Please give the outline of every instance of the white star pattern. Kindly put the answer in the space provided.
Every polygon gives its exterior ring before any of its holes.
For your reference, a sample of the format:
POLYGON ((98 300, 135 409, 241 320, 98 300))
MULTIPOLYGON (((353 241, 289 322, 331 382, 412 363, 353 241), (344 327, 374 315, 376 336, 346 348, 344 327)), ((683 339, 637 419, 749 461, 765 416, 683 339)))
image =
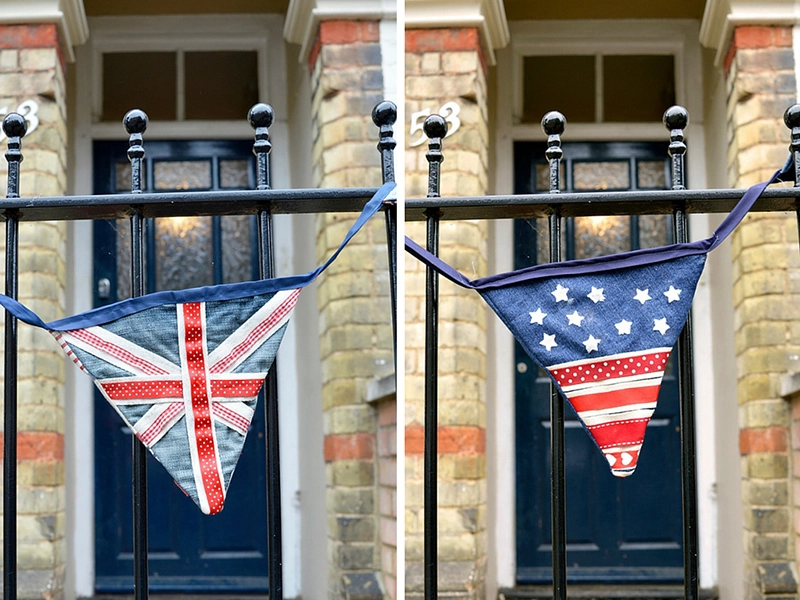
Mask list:
POLYGON ((586 347, 587 355, 593 351, 597 351, 600 340, 595 338, 591 334, 588 339, 582 343, 586 347))
POLYGON ((646 302, 652 299, 649 294, 649 289, 641 290, 637 288, 636 293, 633 299, 639 301, 642 305, 646 302))
POLYGON ((537 308, 536 312, 530 312, 530 324, 534 324, 543 325, 543 320, 548 314, 542 312, 541 308, 537 308))
POLYGON ((595 304, 603 301, 606 299, 603 293, 604 289, 602 288, 597 288, 592 285, 592 292, 586 296, 592 300, 595 304))
POLYGON ((660 332, 663 336, 670 327, 666 322, 666 317, 661 319, 654 319, 654 326, 652 330, 660 332))
POLYGON ((554 297, 557 303, 562 301, 567 302, 569 301, 568 294, 569 288, 564 287, 560 284, 558 284, 556 289, 551 293, 554 297))
POLYGON ((668 298, 668 303, 672 303, 674 301, 680 301, 680 294, 682 290, 674 288, 675 287, 671 285, 668 291, 664 292, 664 295, 668 298))
POLYGON ((619 335, 630 335, 632 322, 631 322, 624 319, 620 322, 615 324, 619 335))
POLYGON ((557 347, 558 345, 555 340, 555 334, 544 334, 542 340, 539 344, 545 347, 549 353, 553 347, 557 347))
POLYGON ((582 322, 585 318, 579 314, 576 309, 572 314, 566 315, 568 320, 568 325, 574 325, 580 327, 582 322))

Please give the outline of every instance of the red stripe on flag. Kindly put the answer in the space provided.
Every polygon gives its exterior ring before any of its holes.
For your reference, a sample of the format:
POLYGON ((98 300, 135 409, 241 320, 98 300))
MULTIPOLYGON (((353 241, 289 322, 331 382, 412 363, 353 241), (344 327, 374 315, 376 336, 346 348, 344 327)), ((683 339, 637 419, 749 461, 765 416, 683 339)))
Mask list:
POLYGON ((150 375, 160 375, 169 374, 165 370, 112 343, 106 341, 86 329, 79 329, 69 332, 76 338, 106 353, 131 366, 138 368, 144 373, 150 375))
POLYGON ((170 403, 166 409, 159 416, 145 431, 138 435, 139 439, 146 445, 149 445, 158 435, 169 422, 173 418, 183 410, 183 403, 179 402, 170 403))
POLYGON ((249 398, 257 395, 264 381, 261 377, 256 378, 220 379, 211 378, 211 393, 213 398, 249 398))
POLYGON ((110 398, 114 400, 148 399, 169 398, 182 398, 183 394, 183 390, 182 381, 176 380, 137 381, 115 382, 105 382, 97 379, 97 383, 108 396, 110 398))
POLYGON ((645 375, 664 371, 670 352, 666 351, 651 352, 643 351, 642 353, 623 357, 609 356, 600 358, 593 362, 569 365, 548 369, 555 380, 561 387, 588 383, 606 381, 637 375, 645 375))
POLYGON ((635 387, 606 392, 582 395, 572 397, 567 393, 569 400, 576 412, 604 410, 633 405, 653 403, 657 401, 660 385, 660 381, 646 387, 635 387))
POLYGON ((209 507, 210 514, 215 514, 222 510, 224 502, 224 490, 218 469, 217 452, 214 442, 213 425, 207 388, 207 378, 203 340, 203 326, 200 303, 188 303, 183 305, 185 347, 191 394, 191 405, 195 431, 189 433, 195 436, 202 481, 209 507))
POLYGON ((642 443, 649 418, 615 421, 610 422, 588 427, 591 434, 601 449, 613 447, 634 445, 642 443))
POLYGON ((233 425, 244 433, 246 433, 249 427, 250 423, 247 419, 234 411, 224 406, 223 404, 214 402, 212 405, 212 409, 217 416, 233 425))

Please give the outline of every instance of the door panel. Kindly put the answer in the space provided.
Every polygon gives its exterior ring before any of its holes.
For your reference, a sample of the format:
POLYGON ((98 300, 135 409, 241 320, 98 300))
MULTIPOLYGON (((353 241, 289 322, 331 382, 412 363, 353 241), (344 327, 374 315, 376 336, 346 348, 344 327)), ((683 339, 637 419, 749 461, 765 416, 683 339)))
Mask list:
MULTIPOLYGON (((264 420, 260 404, 252 423, 222 513, 206 517, 174 483, 164 468, 148 454, 149 536, 150 583, 153 590, 194 591, 266 591, 267 582, 264 420)), ((246 280, 258 277, 253 217, 189 217, 185 218, 149 219, 145 222, 145 254, 146 288, 148 292, 246 280)), ((99 392, 95 397, 96 547, 96 589, 103 592, 130 591, 133 585, 132 570, 131 454, 132 434, 99 392)), ((254 183, 251 142, 147 142, 144 169, 145 190, 248 188, 254 183)), ((108 287, 95 287, 95 306, 130 297, 130 233, 128 220, 95 222, 95 283, 107 278, 108 287)), ((111 193, 130 190, 130 171, 124 143, 95 143, 95 193, 111 193)))
MULTIPOLYGON (((682 580, 679 401, 675 364, 665 371, 657 408, 649 424, 636 473, 622 480, 611 475, 607 462, 581 426, 572 408, 566 403, 566 488, 568 580, 573 581, 615 582, 682 580)), ((550 378, 534 364, 519 344, 515 344, 516 388, 517 575, 519 583, 551 582, 550 439, 550 378)), ((601 144, 563 143, 562 189, 570 191, 605 189, 664 189, 668 175, 665 144, 601 144)), ((636 217, 593 217, 565 219, 562 243, 566 259, 589 257, 670 243, 672 238, 671 221, 664 215, 636 217)), ((516 143, 515 148, 516 193, 548 192, 549 179, 544 144, 516 143)), ((515 222, 515 269, 549 261, 547 221, 542 219, 515 222)))

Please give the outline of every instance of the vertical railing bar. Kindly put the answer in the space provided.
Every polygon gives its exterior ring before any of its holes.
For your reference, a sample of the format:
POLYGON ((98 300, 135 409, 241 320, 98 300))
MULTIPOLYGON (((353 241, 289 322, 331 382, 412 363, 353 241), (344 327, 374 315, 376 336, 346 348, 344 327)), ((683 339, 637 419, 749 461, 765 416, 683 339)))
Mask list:
MULTIPOLYGON (((282 573, 282 542, 280 468, 279 420, 277 380, 277 361, 275 361, 267 375, 265 383, 265 401, 264 406, 266 438, 267 484, 268 574, 269 600, 283 600, 282 573)), ((253 146, 257 167, 257 190, 270 190, 269 154, 272 148, 268 129, 274 121, 274 110, 267 104, 260 103, 253 106, 248 113, 248 120, 255 131, 255 141, 253 146)), ((270 207, 257 210, 260 275, 264 280, 274 277, 274 267, 271 213, 270 207)))
MULTIPOLYGON (((794 187, 800 187, 800 104, 795 104, 786 109, 784 116, 784 122, 791 132, 791 141, 789 147, 791 154, 794 167, 794 187)), ((796 210, 796 216, 798 223, 798 231, 800 231, 800 204, 798 204, 796 210)))
MULTIPOLYGON (((375 106, 372 113, 373 123, 380 128, 380 138, 377 146, 381 156, 382 176, 382 183, 395 182, 394 161, 393 151, 396 146, 392 128, 397 118, 397 109, 394 103, 388 101, 384 101, 375 106)), ((397 374, 397 253, 397 206, 396 202, 387 203, 384 209, 387 240, 388 264, 389 270, 393 349, 395 368, 395 378, 397 374)))
MULTIPOLYGON (((438 587, 438 397, 438 307, 439 297, 438 274, 428 265, 426 271, 425 377, 424 478, 424 600, 436 600, 438 587)), ((446 122, 438 115, 430 115, 422 127, 429 140, 429 149, 426 155, 429 166, 428 189, 427 198, 440 198, 440 167, 443 157, 441 150, 442 140, 447 132, 446 122)), ((426 209, 427 229, 426 242, 428 251, 437 256, 439 251, 439 222, 441 213, 437 208, 426 209)))
MULTIPOLYGON (((18 321, 7 310, 5 321, 4 432, 3 483, 4 487, 3 508, 4 521, 3 532, 3 590, 5 599, 16 600, 17 596, 17 407, 18 321)), ((21 150, 21 139, 28 129, 25 119, 17 113, 12 113, 4 118, 2 129, 8 138, 8 149, 5 155, 8 165, 7 198, 19 198, 20 163, 24 159, 21 150)), ((5 213, 6 228, 5 294, 15 300, 18 296, 18 233, 19 211, 8 209, 5 213)))
MULTIPOLYGON (((566 487, 564 402, 552 381, 550 387, 551 485, 551 529, 552 551, 553 595, 554 600, 565 600, 567 596, 566 537, 566 487)), ((560 163, 563 155, 560 136, 564 132, 566 125, 566 118, 560 113, 553 111, 546 114, 542 120, 542 128, 548 136, 548 146, 545 154, 549 164, 549 194, 560 194, 560 163)), ((553 207, 553 211, 549 217, 550 257, 551 262, 558 262, 562 259, 561 236, 561 217, 558 207, 553 207)))
MULTIPOLYGON (((681 460, 683 530, 684 594, 685 600, 697 600, 699 596, 698 555, 698 529, 695 412, 692 336, 692 320, 690 312, 678 340, 678 361, 680 400, 681 460)), ((686 150, 683 131, 689 123, 689 113, 682 107, 674 106, 665 112, 663 122, 670 131, 669 154, 672 160, 672 177, 671 186, 673 190, 685 190, 685 172, 684 157, 686 150)), ((673 210, 673 218, 676 243, 688 243, 688 221, 686 211, 682 206, 673 210)))
MULTIPOLYGON (((133 434, 132 439, 132 479, 134 590, 134 600, 146 600, 148 596, 148 516, 147 493, 147 451, 143 443, 133 434)), ((131 164, 131 193, 136 194, 142 193, 142 160, 145 154, 142 142, 148 123, 147 115, 142 110, 131 110, 125 116, 122 122, 129 137, 129 147, 127 155, 131 164)), ((144 220, 139 207, 133 207, 133 213, 130 219, 131 229, 131 291, 134 298, 145 294, 144 270, 143 235, 144 220)))
MULTIPOLYGON (((223 249, 222 228, 222 217, 214 214, 211 218, 212 250, 211 256, 212 260, 212 281, 214 285, 220 284, 224 283, 224 274, 222 258, 223 249)), ((220 160, 218 156, 213 156, 210 163, 211 173, 211 190, 221 190, 220 171, 220 160)))

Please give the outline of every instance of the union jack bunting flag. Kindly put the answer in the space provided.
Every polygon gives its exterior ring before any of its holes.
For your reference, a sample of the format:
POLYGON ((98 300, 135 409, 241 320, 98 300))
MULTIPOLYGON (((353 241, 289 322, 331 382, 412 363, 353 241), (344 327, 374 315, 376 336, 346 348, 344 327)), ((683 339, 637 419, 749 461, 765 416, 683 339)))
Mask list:
POLYGON ((49 330, 75 365, 92 377, 98 389, 138 438, 205 514, 217 514, 223 507, 226 493, 244 444, 264 379, 273 362, 301 290, 312 281, 333 261, 364 223, 392 198, 394 184, 386 184, 370 200, 336 252, 323 265, 306 274, 249 282, 151 294, 100 307, 91 311, 45 324, 36 314, 18 302, 0 293, 0 304, 21 321, 49 330))
POLYGON ((689 315, 692 299, 708 253, 723 241, 738 224, 767 186, 785 173, 789 163, 769 181, 750 188, 710 238, 695 242, 634 251, 608 256, 540 265, 508 273, 470 280, 406 237, 406 250, 458 285, 478 291, 537 364, 546 370, 558 391, 571 404, 583 426, 605 456, 615 477, 627 477, 635 470, 648 423, 655 409, 662 379, 671 351, 689 315))

